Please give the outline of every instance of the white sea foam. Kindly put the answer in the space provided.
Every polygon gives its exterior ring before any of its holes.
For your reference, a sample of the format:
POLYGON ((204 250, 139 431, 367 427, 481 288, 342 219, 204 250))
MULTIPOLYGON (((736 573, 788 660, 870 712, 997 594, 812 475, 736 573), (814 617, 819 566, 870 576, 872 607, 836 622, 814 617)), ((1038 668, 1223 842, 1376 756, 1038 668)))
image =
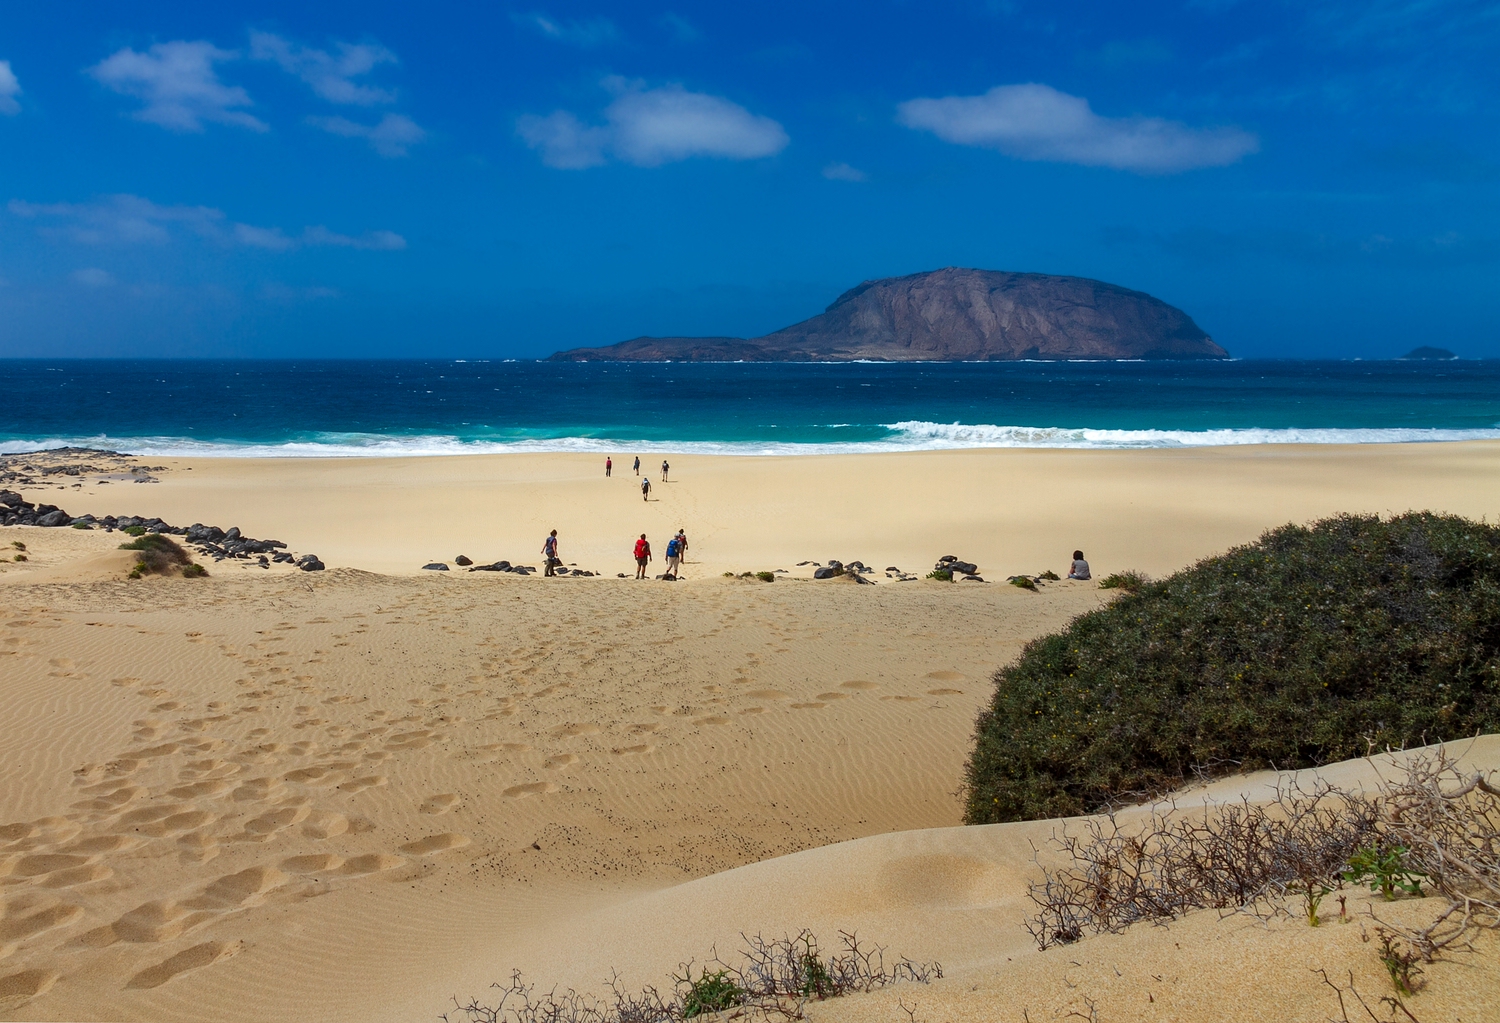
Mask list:
POLYGON ((1346 428, 1249 428, 1200 430, 1122 430, 906 421, 884 425, 888 435, 878 439, 846 442, 666 441, 625 438, 559 437, 504 440, 467 440, 448 435, 400 436, 372 434, 331 434, 281 443, 231 443, 172 437, 61 437, 0 441, 0 452, 26 452, 66 446, 119 450, 141 457, 414 457, 499 453, 682 453, 712 455, 771 456, 992 448, 1134 449, 1291 444, 1424 443, 1500 439, 1500 429, 1346 428))

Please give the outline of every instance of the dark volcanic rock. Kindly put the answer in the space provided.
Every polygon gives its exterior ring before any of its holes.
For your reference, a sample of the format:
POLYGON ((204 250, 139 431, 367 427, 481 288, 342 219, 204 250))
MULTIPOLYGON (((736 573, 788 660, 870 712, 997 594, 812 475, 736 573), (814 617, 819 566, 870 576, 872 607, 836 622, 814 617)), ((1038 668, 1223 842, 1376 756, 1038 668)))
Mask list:
POLYGON ((858 359, 893 361, 1005 361, 1027 359, 1221 359, 1229 356, 1186 313, 1144 293, 1085 278, 957 268, 867 282, 843 294, 821 315, 756 339, 710 338, 639 338, 608 347, 574 349, 551 356, 556 361, 622 360, 633 361, 842 361, 858 359))
POLYGON ((466 556, 461 554, 455 558, 455 564, 459 566, 466 567, 473 565, 472 560, 466 556))
POLYGON ((443 571, 445 572, 450 570, 447 565, 443 563, 430 563, 422 566, 423 570, 443 571))
POLYGON ((67 512, 60 509, 56 509, 37 516, 36 525, 47 527, 67 526, 71 524, 72 518, 67 512))

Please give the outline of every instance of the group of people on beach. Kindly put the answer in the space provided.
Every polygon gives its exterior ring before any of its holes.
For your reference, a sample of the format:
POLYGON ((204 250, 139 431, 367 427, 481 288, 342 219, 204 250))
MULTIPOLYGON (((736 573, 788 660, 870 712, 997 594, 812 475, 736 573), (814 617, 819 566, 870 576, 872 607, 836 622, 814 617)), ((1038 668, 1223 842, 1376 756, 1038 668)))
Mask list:
MULTIPOLYGON (((635 456, 633 466, 633 471, 637 476, 641 476, 641 489, 643 501, 649 501, 652 485, 649 478, 641 475, 641 463, 640 456, 635 456)), ((661 464, 661 481, 668 482, 670 466, 668 461, 664 459, 661 464)), ((605 463, 605 474, 607 478, 612 477, 612 456, 607 456, 605 463)))
MULTIPOLYGON (((681 527, 668 542, 665 554, 666 560, 666 570, 664 577, 675 581, 678 577, 680 566, 685 563, 689 540, 681 527)), ((556 568, 562 564, 558 544, 558 531, 554 528, 545 540, 541 552, 545 562, 544 575, 551 578, 556 575, 556 568)), ((641 533, 634 546, 633 554, 637 567, 635 579, 647 579, 647 567, 653 557, 647 534, 641 533)))

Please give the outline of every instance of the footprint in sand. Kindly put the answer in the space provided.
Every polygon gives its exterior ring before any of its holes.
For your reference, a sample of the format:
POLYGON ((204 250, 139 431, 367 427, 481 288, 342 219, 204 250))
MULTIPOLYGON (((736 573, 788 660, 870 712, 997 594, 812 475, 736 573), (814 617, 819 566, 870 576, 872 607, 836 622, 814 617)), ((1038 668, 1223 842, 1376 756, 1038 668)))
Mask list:
POLYGON ((841 688, 846 688, 856 690, 871 690, 879 688, 878 684, 864 680, 850 680, 840 684, 841 688))
POLYGON ((308 818, 312 809, 306 805, 293 805, 266 812, 246 822, 244 826, 245 836, 251 840, 263 841, 268 839, 278 832, 302 822, 308 818))
POLYGON ((919 697, 903 695, 886 695, 881 697, 882 700, 893 700, 901 702, 920 702, 921 698, 919 697))
POLYGON ((29 999, 46 993, 53 986, 60 976, 57 972, 44 969, 28 969, 0 978, 0 1000, 9 1001, 15 999, 29 999))
POLYGON ((829 701, 849 698, 850 694, 830 691, 828 692, 817 694, 816 699, 822 701, 829 701))
POLYGON ((705 725, 725 725, 730 723, 730 718, 720 715, 711 715, 700 718, 694 720, 696 724, 705 725))
POLYGON ((534 782, 513 786, 503 790, 503 795, 512 798, 522 798, 530 796, 555 792, 558 787, 554 783, 546 782, 534 782))
POLYGON ((959 695, 964 692, 958 689, 948 688, 937 688, 926 691, 928 695, 935 696, 959 695))
POLYGON ((36 883, 41 887, 55 889, 69 889, 111 878, 114 874, 113 869, 104 864, 87 864, 50 873, 36 879, 36 883))
POLYGON ((385 776, 373 775, 355 778, 338 786, 340 791, 348 793, 357 793, 369 788, 385 786, 389 782, 385 776))
POLYGON ((743 707, 739 712, 741 714, 760 714, 765 712, 765 708, 758 706, 743 707))
POLYGON ((210 941, 195 945, 172 956, 160 963, 139 972, 126 984, 126 989, 149 989, 157 987, 185 973, 208 966, 236 954, 244 945, 239 942, 210 941))
POLYGON ((456 794, 450 793, 443 793, 430 796, 419 808, 420 812, 427 814, 436 815, 445 813, 452 809, 459 804, 460 800, 456 794))
POLYGON ((302 834, 311 839, 324 840, 344 834, 349 828, 349 821, 344 815, 329 811, 314 811, 302 826, 302 834))
POLYGON ((560 754, 546 759, 543 764, 544 769, 553 770, 563 770, 579 762, 580 758, 572 754, 560 754))
POLYGON ((582 735, 598 734, 601 730, 598 725, 591 723, 570 723, 557 730, 556 734, 560 737, 574 737, 582 735))
POLYGON ((812 702, 801 702, 790 704, 791 708, 796 709, 817 709, 826 707, 827 703, 814 701, 812 702))
POLYGON ((390 854, 372 853, 348 858, 336 872, 348 876, 359 876, 391 870, 407 863, 404 858, 390 854))
POLYGON ((635 723, 627 727, 627 733, 634 735, 648 734, 658 731, 661 726, 657 723, 635 723))
POLYGON ((752 699, 765 700, 782 700, 790 698, 790 694, 774 689, 761 689, 752 691, 745 694, 752 699))
POLYGON ((965 679, 966 676, 957 672, 946 670, 928 672, 924 677, 930 679, 937 681, 959 681, 965 679))
POLYGON ((232 782, 214 779, 202 781, 182 786, 169 790, 167 794, 173 798, 182 799, 188 799, 217 796, 235 787, 232 782))
POLYGON ((470 840, 466 836, 455 833, 443 833, 408 843, 399 847, 400 851, 410 854, 424 856, 462 848, 470 844, 470 840))
POLYGON ((611 752, 616 755, 641 755, 648 754, 654 751, 654 745, 648 744, 640 744, 630 746, 615 748, 611 752))
POLYGON ((332 854, 320 853, 296 856, 285 859, 279 865, 279 869, 289 874, 304 875, 326 873, 336 870, 344 864, 343 858, 332 854))

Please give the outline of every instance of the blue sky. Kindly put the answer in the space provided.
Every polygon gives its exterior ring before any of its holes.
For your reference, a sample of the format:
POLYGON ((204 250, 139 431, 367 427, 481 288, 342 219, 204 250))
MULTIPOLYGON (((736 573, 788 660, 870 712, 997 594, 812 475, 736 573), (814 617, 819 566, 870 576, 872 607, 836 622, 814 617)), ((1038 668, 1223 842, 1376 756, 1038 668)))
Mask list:
POLYGON ((1082 275, 1141 289, 1183 308, 1237 356, 1385 357, 1430 343, 1470 356, 1500 356, 1500 4, 1459 0, 1070 2, 586 5, 582 3, 420 3, 9 3, 0 33, 0 356, 397 356, 526 357, 648 334, 757 335, 809 316, 858 281, 952 265, 1082 275))

